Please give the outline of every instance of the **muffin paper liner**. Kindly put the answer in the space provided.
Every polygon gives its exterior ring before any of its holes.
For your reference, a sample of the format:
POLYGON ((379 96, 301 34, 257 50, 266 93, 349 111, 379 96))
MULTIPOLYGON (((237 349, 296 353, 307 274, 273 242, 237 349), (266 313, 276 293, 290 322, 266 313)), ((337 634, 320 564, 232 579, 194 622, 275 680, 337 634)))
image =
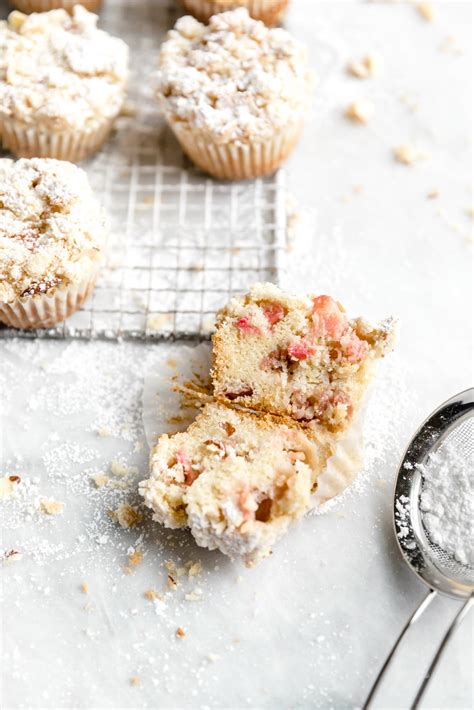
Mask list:
POLYGON ((54 9, 62 8, 71 13, 75 4, 80 4, 88 10, 93 12, 98 10, 101 4, 101 0, 10 0, 10 4, 16 9, 26 14, 29 14, 33 12, 45 12, 54 9))
POLYGON ((298 121, 277 132, 269 139, 262 141, 250 141, 246 143, 229 143, 221 144, 211 142, 209 136, 189 126, 190 124, 172 123, 171 126, 183 150, 194 163, 203 171, 219 179, 234 180, 250 179, 269 174, 275 171, 286 159, 293 149, 300 137, 302 129, 302 121, 298 121))
POLYGON ((78 310, 90 296, 95 286, 99 270, 97 265, 84 280, 77 284, 71 284, 58 288, 51 294, 39 294, 32 296, 22 297, 11 303, 0 303, 0 322, 10 327, 26 329, 37 328, 49 328, 64 320, 78 310))
POLYGON ((186 11, 192 14, 201 21, 207 22, 212 15, 239 7, 246 7, 253 18, 261 20, 270 27, 281 22, 284 13, 288 4, 288 0, 253 0, 229 2, 225 0, 181 0, 186 11))
POLYGON ((82 160, 98 151, 109 135, 113 124, 112 119, 107 119, 95 129, 87 132, 78 130, 60 131, 52 131, 39 130, 34 126, 26 126, 12 118, 0 116, 0 136, 2 147, 18 157, 29 158, 33 157, 52 158, 77 162, 82 160))

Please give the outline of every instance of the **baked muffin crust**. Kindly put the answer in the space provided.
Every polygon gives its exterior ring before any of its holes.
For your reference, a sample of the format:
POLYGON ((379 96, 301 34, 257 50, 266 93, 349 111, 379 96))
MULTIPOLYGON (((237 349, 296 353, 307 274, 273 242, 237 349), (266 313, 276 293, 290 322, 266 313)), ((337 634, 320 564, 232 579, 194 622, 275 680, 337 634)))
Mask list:
POLYGON ((93 129, 116 116, 123 103, 128 72, 128 47, 122 40, 111 36, 96 27, 98 17, 77 4, 72 15, 61 9, 43 13, 34 13, 28 16, 16 11, 10 13, 7 21, 0 22, 0 116, 40 130, 56 131, 93 129))
POLYGON ((107 224, 105 216, 92 192, 85 172, 73 164, 63 161, 36 158, 18 160, 0 159, 0 301, 4 303, 14 302, 17 298, 48 292, 57 287, 80 282, 89 271, 97 266, 107 233, 107 224))

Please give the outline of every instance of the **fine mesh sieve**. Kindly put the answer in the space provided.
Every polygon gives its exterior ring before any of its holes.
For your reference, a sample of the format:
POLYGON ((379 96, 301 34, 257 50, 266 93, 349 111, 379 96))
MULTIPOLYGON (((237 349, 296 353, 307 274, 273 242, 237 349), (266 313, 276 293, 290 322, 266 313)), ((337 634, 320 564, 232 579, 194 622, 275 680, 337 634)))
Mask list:
POLYGON ((396 482, 394 494, 394 524, 396 538, 404 559, 418 576, 429 588, 429 592, 407 622, 380 671, 363 708, 368 708, 383 677, 399 645, 408 629, 419 619, 438 593, 464 601, 447 631, 423 679, 411 708, 417 708, 447 643, 469 610, 474 600, 474 568, 462 563, 431 540, 423 524, 420 500, 423 487, 423 477, 421 471, 428 462, 433 466, 431 456, 438 453, 441 459, 446 448, 455 449, 457 455, 474 465, 474 389, 469 389, 453 397, 433 412, 416 433, 403 456, 396 482))

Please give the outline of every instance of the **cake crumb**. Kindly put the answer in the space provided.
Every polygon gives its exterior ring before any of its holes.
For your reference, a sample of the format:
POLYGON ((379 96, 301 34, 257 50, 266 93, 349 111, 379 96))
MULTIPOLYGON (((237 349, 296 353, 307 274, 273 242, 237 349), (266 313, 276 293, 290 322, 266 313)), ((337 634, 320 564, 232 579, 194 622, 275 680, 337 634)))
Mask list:
POLYGON ((412 146, 408 145, 398 145, 393 150, 393 154, 396 161, 402 164, 407 165, 411 165, 420 157, 418 153, 412 146))
POLYGON ((438 190, 433 190, 428 193, 427 196, 428 199, 436 199, 438 198, 440 194, 438 190))
POLYGON ((0 554, 0 559, 2 563, 7 564, 13 562, 20 561, 23 556, 19 551, 14 549, 10 549, 0 554))
POLYGON ((133 475, 137 473, 137 469, 134 467, 130 467, 121 461, 115 458, 110 465, 110 469, 112 474, 119 477, 123 477, 129 475, 133 475))
POLYGON ((191 578, 197 575, 199 575, 202 571, 202 564, 198 561, 199 562, 192 563, 188 570, 188 577, 191 578))
POLYGON ((14 493, 16 485, 20 482, 20 478, 16 476, 5 476, 2 478, 0 478, 0 499, 6 499, 14 493))
POLYGON ((178 627, 176 631, 176 636, 179 638, 184 638, 186 635, 186 633, 183 627, 178 627))
POLYGON ((143 553, 138 549, 133 551, 128 554, 128 565, 125 569, 125 571, 128 575, 132 572, 134 567, 138 566, 141 562, 143 558, 143 553))
POLYGON ((166 568, 169 573, 174 573, 176 570, 176 564, 171 560, 166 560, 164 563, 165 568, 166 568))
POLYGON ((350 75, 360 79, 366 79, 375 75, 378 71, 380 62, 378 56, 374 54, 369 54, 360 59, 350 61, 347 65, 347 71, 350 75))
POLYGON ((59 514, 63 511, 64 503, 50 499, 41 499, 40 504, 40 508, 43 513, 50 516, 54 516, 59 514))
POLYGON ((169 314, 157 314, 148 317, 146 324, 146 329, 152 331, 158 331, 162 329, 169 320, 169 314))
POLYGON ((372 102, 366 99, 360 99, 352 103, 346 108, 345 115, 349 120, 363 124, 366 124, 373 114, 374 108, 372 102))
POLYGON ((420 16, 428 22, 432 22, 435 18, 435 11, 433 5, 429 2, 423 1, 416 4, 416 8, 420 16))
POLYGON ((167 577, 167 585, 170 589, 175 590, 177 589, 178 585, 178 584, 174 578, 171 574, 168 574, 167 577))
POLYGON ((97 431, 98 436, 102 438, 110 437, 111 436, 111 432, 110 428, 106 426, 101 426, 97 431))
POLYGON ((89 592, 89 586, 87 582, 82 582, 80 586, 81 592, 85 594, 88 594, 89 592))
POLYGON ((141 685, 140 684, 140 678, 137 676, 132 676, 130 679, 130 685, 135 686, 141 685))
POLYGON ((138 508, 125 503, 119 506, 112 514, 113 519, 117 521, 121 527, 125 529, 132 528, 139 524, 144 519, 138 508))
POLYGON ((144 597, 149 601, 153 601, 161 598, 161 595, 153 589, 149 589, 144 592, 144 597))
POLYGON ((94 482, 94 483, 97 488, 101 488, 107 485, 109 478, 106 474, 101 472, 102 473, 99 473, 95 474, 91 477, 94 482))

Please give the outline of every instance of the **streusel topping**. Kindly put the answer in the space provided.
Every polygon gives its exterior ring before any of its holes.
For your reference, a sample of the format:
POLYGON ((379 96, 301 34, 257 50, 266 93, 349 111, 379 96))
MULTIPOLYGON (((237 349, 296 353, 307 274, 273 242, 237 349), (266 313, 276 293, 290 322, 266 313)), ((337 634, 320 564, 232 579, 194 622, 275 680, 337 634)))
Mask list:
POLYGON ((72 16, 62 9, 28 15, 13 11, 6 21, 0 22, 0 114, 30 124, 52 127, 58 131, 91 127, 107 118, 112 118, 119 112, 124 99, 128 68, 128 47, 123 41, 97 29, 97 16, 76 5, 72 16))
POLYGON ((18 160, 0 159, 0 302, 10 302, 21 296, 30 296, 40 293, 45 293, 57 286, 80 282, 97 263, 106 237, 106 219, 91 190, 85 172, 73 164, 63 161, 36 158, 18 160))
POLYGON ((276 131, 301 118, 309 106, 312 85, 305 48, 282 29, 269 29, 261 22, 250 18, 245 7, 213 16, 207 26, 187 15, 179 19, 161 49, 158 96, 169 122, 186 122, 212 136, 214 141, 227 142, 263 138, 273 135, 276 131))

